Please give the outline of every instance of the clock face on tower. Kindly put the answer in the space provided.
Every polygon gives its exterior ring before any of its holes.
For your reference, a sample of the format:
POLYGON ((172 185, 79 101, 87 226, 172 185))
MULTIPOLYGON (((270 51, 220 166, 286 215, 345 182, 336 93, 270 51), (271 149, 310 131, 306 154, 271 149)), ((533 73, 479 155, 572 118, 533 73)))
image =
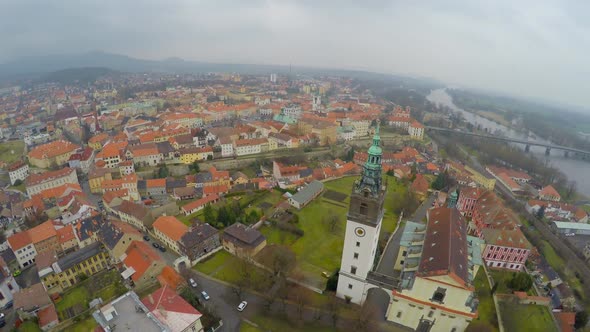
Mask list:
POLYGON ((363 237, 365 234, 365 230, 361 227, 357 227, 355 230, 355 234, 359 237, 363 237))

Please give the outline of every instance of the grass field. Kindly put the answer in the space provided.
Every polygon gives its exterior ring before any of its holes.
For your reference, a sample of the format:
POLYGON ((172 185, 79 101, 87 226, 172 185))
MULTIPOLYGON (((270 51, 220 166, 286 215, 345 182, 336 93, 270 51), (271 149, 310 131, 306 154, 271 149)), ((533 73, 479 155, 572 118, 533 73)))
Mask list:
POLYGON ((17 160, 23 156, 25 146, 24 141, 8 141, 6 142, 0 143, 0 160, 8 164, 9 164, 17 160))
POLYGON ((215 254, 210 258, 204 261, 198 263, 195 267, 197 270, 205 274, 210 275, 214 273, 217 269, 226 264, 229 260, 233 259, 233 256, 224 250, 221 250, 215 254))
POLYGON ((482 324, 488 326, 491 331, 498 331, 497 322, 497 317, 495 305, 491 294, 491 290, 483 267, 479 269, 474 280, 474 284, 479 302, 478 311, 479 317, 471 322, 474 324, 482 324))
MULTIPOLYGON (((239 272, 236 268, 239 259, 226 252, 225 250, 221 250, 208 259, 195 265, 194 269, 198 270, 198 271, 220 280, 230 283, 235 284, 240 280, 239 272)), ((265 271, 256 267, 252 267, 252 279, 255 279, 265 273, 265 271)))
POLYGON ((19 326, 18 331, 21 332, 33 332, 42 331, 35 322, 29 321, 27 321, 25 322, 19 326))
MULTIPOLYGON (((304 236, 299 237, 274 227, 265 226, 260 230, 267 238, 267 242, 281 244, 290 246, 297 256, 298 266, 299 271, 305 276, 307 281, 315 285, 319 288, 324 288, 326 280, 320 275, 325 271, 331 273, 337 269, 340 265, 346 222, 346 217, 350 198, 349 198, 354 182, 359 177, 353 176, 325 182, 325 192, 334 192, 346 195, 342 201, 335 201, 328 199, 325 195, 317 198, 307 206, 299 211, 295 211, 299 217, 298 227, 304 231, 304 236), (333 215, 338 219, 337 226, 332 230, 329 220, 333 215)), ((386 208, 393 199, 396 192, 402 192, 406 190, 404 186, 397 183, 394 178, 390 176, 388 190, 385 200, 386 209, 382 226, 382 236, 393 232, 397 224, 398 216, 386 208)))
POLYGON ((558 331, 553 321, 550 313, 547 307, 538 305, 522 305, 508 301, 499 301, 499 306, 505 331, 543 331, 545 332, 558 331))

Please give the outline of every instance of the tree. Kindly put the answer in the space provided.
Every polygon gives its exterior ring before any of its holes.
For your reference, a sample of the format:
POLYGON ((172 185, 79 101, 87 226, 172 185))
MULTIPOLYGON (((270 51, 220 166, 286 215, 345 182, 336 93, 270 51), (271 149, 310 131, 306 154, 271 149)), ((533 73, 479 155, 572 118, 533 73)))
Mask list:
POLYGON ((13 186, 19 186, 24 182, 20 179, 17 179, 14 184, 13 186))
POLYGON ((440 190, 444 189, 447 185, 448 175, 446 172, 442 172, 436 177, 435 182, 434 180, 431 186, 433 188, 431 189, 440 190))
POLYGON ((533 281, 529 274, 525 272, 517 272, 509 282, 508 286, 512 289, 516 291, 523 291, 525 292, 529 290, 533 285, 533 281))
POLYGON ((195 160, 189 167, 190 171, 191 169, 193 173, 198 173, 200 172, 200 168, 199 164, 197 160, 195 160))
POLYGON ((542 205, 537 212, 536 215, 538 219, 542 219, 544 218, 545 210, 546 209, 544 205, 542 205))
POLYGON ((588 317, 588 313, 585 311, 580 311, 576 313, 575 318, 575 322, 574 326, 576 329, 580 329, 586 326, 588 323, 589 318, 588 317))
POLYGON ((213 156, 214 155, 210 154, 207 156, 207 160, 213 160, 213 156))
POLYGON ((387 170, 386 175, 389 176, 395 176, 394 170, 390 168, 391 169, 387 170))
POLYGON ((212 204, 207 204, 204 208, 203 212, 203 216, 205 220, 205 222, 209 222, 208 223, 215 221, 213 220, 216 220, 215 213, 211 205, 212 204))
POLYGON ((169 176, 169 171, 166 165, 162 165, 158 170, 158 178, 165 178, 169 176))
POLYGON ((351 147, 347 152, 346 156, 345 157, 345 161, 349 162, 354 160, 355 151, 354 147, 351 147))
POLYGON ((566 190, 566 196, 568 199, 572 199, 575 196, 577 188, 577 182, 572 180, 573 181, 568 182, 566 190))
POLYGON ((334 291, 334 293, 337 289, 339 272, 339 268, 328 280, 326 284, 326 291, 334 291))
POLYGON ((327 304, 327 310, 329 314, 330 319, 331 317, 333 327, 336 327, 338 319, 339 313, 339 306, 337 300, 335 296, 332 296, 327 304))
POLYGON ((338 216, 330 211, 328 219, 330 232, 335 233, 337 230, 339 225, 339 221, 338 216))

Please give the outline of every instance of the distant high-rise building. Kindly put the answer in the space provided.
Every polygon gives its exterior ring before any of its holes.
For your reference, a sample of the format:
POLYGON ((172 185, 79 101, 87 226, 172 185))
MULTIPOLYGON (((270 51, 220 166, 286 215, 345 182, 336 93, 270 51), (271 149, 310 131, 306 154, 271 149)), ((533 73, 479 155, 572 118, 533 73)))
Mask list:
POLYGON ((275 83, 276 83, 277 79, 277 74, 275 73, 271 73, 270 76, 270 82, 275 83))
POLYGON ((314 95, 312 101, 312 110, 315 111, 319 110, 321 106, 321 96, 319 95, 314 95))

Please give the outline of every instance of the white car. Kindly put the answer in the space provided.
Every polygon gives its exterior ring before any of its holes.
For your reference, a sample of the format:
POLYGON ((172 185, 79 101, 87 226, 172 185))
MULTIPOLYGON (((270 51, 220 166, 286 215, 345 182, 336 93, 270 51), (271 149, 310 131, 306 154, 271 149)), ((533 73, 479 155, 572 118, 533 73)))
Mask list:
POLYGON ((194 288, 198 287, 197 286, 197 285, 196 281, 192 278, 190 278, 189 281, 190 285, 194 288))
POLYGON ((210 298, 210 296, 206 293, 208 292, 202 291, 201 293, 202 297, 206 300, 209 300, 210 298))
POLYGON ((238 305, 237 310, 241 312, 245 309, 248 303, 245 301, 243 301, 238 305))
POLYGON ((566 233, 565 236, 568 237, 575 236, 575 233, 566 233))

